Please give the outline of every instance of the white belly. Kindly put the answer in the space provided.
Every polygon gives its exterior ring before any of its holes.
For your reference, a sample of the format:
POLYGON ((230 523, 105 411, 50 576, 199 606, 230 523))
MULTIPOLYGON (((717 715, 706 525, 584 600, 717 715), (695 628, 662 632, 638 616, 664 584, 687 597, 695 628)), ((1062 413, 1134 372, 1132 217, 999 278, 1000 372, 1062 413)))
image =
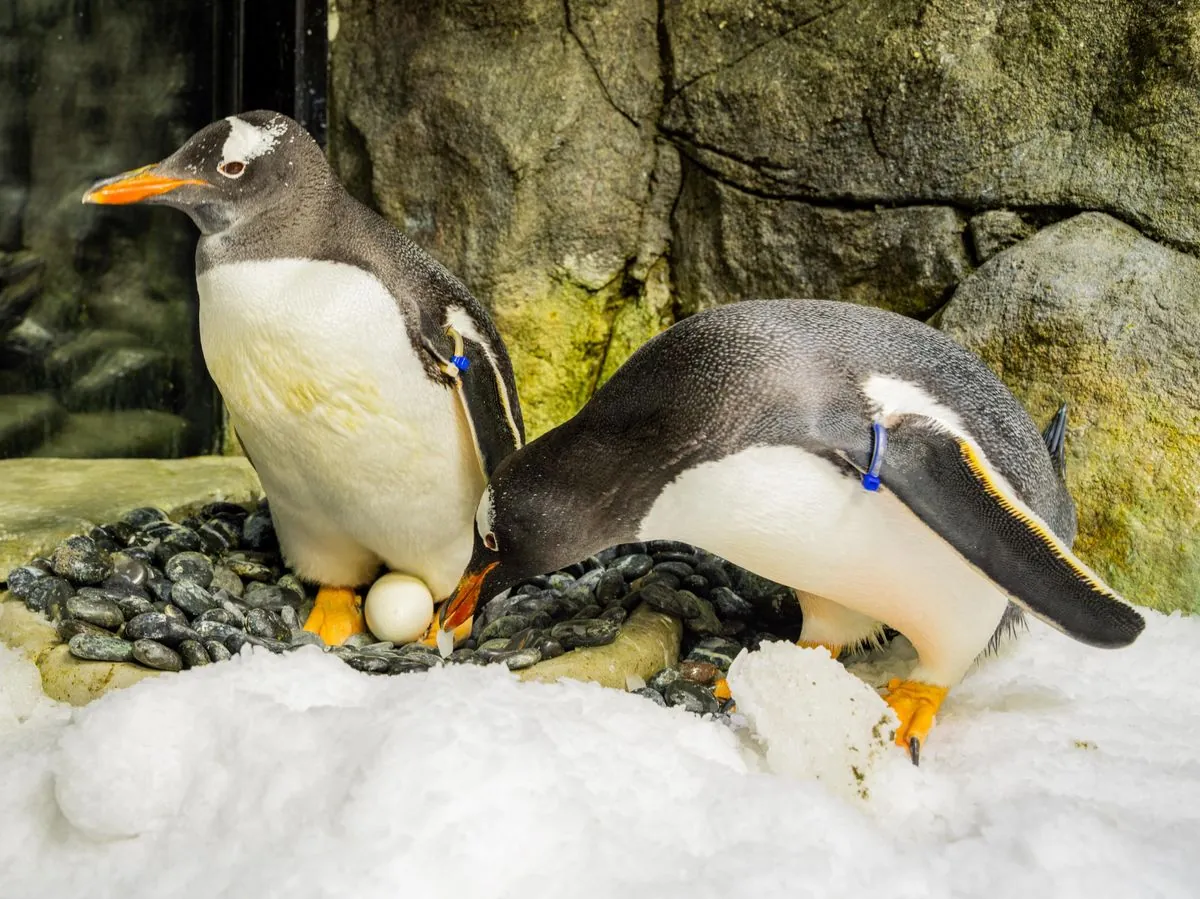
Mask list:
POLYGON ((449 593, 470 557, 472 518, 484 481, 455 393, 428 380, 393 299, 375 278, 355 267, 328 262, 277 260, 220 265, 199 277, 201 343, 207 366, 225 401, 233 424, 263 481, 285 554, 301 575, 328 584, 355 584, 369 578, 380 559, 391 568, 423 578, 437 598, 449 593))
POLYGON ((936 670, 939 678, 955 682, 987 644, 1008 602, 1005 595, 888 491, 867 492, 856 479, 845 477, 833 464, 794 447, 755 447, 681 474, 662 493, 641 525, 640 539, 670 538, 692 543, 777 582, 825 598, 899 630, 916 645, 922 665, 936 670))

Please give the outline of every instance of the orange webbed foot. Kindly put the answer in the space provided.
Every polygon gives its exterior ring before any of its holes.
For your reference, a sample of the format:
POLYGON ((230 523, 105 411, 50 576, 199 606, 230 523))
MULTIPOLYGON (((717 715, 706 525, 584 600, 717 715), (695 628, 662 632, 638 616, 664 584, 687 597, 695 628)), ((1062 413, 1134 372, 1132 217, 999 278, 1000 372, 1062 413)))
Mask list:
POLYGON ((319 590, 312 610, 304 624, 305 630, 318 634, 328 646, 339 645, 355 634, 366 632, 367 628, 363 612, 363 601, 351 588, 322 586, 319 590))
POLYGON ((936 714, 947 694, 949 688, 913 681, 894 679, 888 683, 888 694, 884 699, 900 719, 900 726, 896 733, 896 744, 908 749, 914 764, 919 764, 920 748, 932 727, 936 714))

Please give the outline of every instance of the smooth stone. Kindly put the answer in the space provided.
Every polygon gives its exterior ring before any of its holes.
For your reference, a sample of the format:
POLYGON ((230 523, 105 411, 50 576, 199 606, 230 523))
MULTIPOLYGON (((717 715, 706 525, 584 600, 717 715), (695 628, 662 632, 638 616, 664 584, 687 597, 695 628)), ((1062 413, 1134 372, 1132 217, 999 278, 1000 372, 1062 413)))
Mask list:
POLYGON ((249 510, 242 505, 232 502, 218 500, 207 503, 200 508, 198 514, 201 518, 208 519, 219 517, 226 517, 241 521, 249 514, 249 510))
POLYGON ((709 593, 710 600, 721 617, 730 618, 746 619, 753 616, 754 610, 752 605, 727 586, 715 586, 709 593))
POLYGON ((625 580, 632 581, 644 576, 650 572, 654 566, 654 561, 651 556, 639 553, 614 559, 610 565, 609 569, 620 573, 625 580))
POLYGON ((618 605, 605 609, 596 617, 602 620, 612 621, 619 624, 625 621, 628 616, 628 612, 623 607, 618 605))
POLYGON ((212 580, 209 586, 213 591, 224 590, 234 597, 241 598, 244 593, 244 585, 240 577, 225 565, 218 565, 214 567, 212 580))
POLYGON ((548 576, 548 588, 558 591, 564 591, 576 583, 577 578, 564 572, 560 571, 552 574, 548 576))
POLYGON ((158 670, 178 672, 182 669, 183 663, 179 654, 165 645, 153 639, 136 639, 132 645, 132 658, 146 666, 158 670))
POLYGON ((190 618, 180 607, 171 602, 163 604, 161 611, 170 619, 178 623, 187 626, 190 622, 190 618))
POLYGON ((177 583, 191 583, 206 589, 211 583, 214 575, 214 567, 212 561, 206 556, 199 552, 181 552, 171 557, 165 564, 164 572, 171 581, 177 583))
POLYGON ((531 626, 523 629, 512 635, 505 647, 510 650, 519 650, 527 648, 534 645, 543 637, 543 633, 539 628, 531 626))
POLYGON ((261 562, 247 557, 241 553, 228 555, 223 562, 230 570, 244 580, 263 582, 270 582, 273 576, 271 568, 261 562))
POLYGON ((79 619, 63 618, 56 623, 55 629, 61 642, 69 642, 72 637, 79 634, 106 635, 112 636, 111 632, 94 624, 79 619))
POLYGON ((669 560, 656 563, 652 568, 652 572, 656 572, 670 574, 677 577, 681 580, 695 574, 692 565, 682 561, 675 561, 669 560))
POLYGON ((99 627, 111 630, 118 628, 125 623, 125 618, 120 608, 113 601, 106 599, 99 599, 75 595, 66 600, 66 613, 69 617, 85 621, 99 627))
POLYGON ((534 647, 527 647, 527 648, 516 650, 506 657, 504 661, 509 670, 521 670, 529 667, 541 661, 541 655, 538 649, 534 647))
POLYGON ((257 608, 263 609, 278 610, 286 606, 296 607, 301 603, 293 593, 273 585, 258 585, 258 589, 252 590, 248 588, 241 599, 252 609, 257 608))
POLYGON ((245 545, 254 550, 263 550, 272 548, 277 542, 274 526, 269 513, 262 511, 255 511, 245 518, 242 529, 242 540, 245 545))
POLYGON ((542 613, 552 615, 563 606, 560 599, 553 594, 545 591, 541 591, 532 595, 520 595, 515 598, 513 612, 520 615, 531 616, 542 613))
POLYGON ((554 659, 565 654, 566 650, 564 646, 558 640, 552 639, 545 639, 538 643, 536 647, 539 651, 540 657, 544 660, 554 659))
POLYGON ((677 591, 665 584, 659 583, 639 588, 635 591, 637 600, 644 602, 657 611, 682 619, 687 617, 684 602, 677 591))
POLYGON ((627 593, 627 589, 624 577, 619 570, 609 569, 603 572, 595 587, 594 594, 597 601, 603 606, 609 606, 619 601, 627 593))
MULTIPOLYGON (((149 612, 135 617, 126 622, 124 636, 133 641, 147 639, 176 644, 182 640, 213 636, 212 634, 193 629, 162 612, 149 612)), ((201 627, 225 627, 214 622, 204 622, 201 627)))
POLYGON ((68 647, 71 654, 77 658, 91 661, 128 662, 133 659, 133 644, 126 640, 107 634, 79 633, 69 638, 68 647))
POLYGON ((341 646, 354 650, 358 650, 364 648, 372 643, 376 642, 376 638, 368 632, 363 632, 352 635, 342 642, 341 646))
POLYGON ((682 579, 680 585, 681 589, 700 595, 706 595, 709 591, 709 584, 703 577, 693 574, 682 579))
POLYGON ((210 664, 211 660, 204 646, 197 640, 185 640, 180 643, 178 651, 183 661, 185 667, 189 669, 204 666, 210 664))
POLYGON ((290 572, 281 576, 278 580, 276 585, 281 589, 287 592, 294 594, 298 603, 303 602, 308 596, 302 581, 295 575, 290 572))
POLYGON ((92 528, 87 535, 100 549, 111 554, 120 550, 122 545, 102 526, 98 526, 92 528))
POLYGON ((42 569, 31 565, 25 565, 13 569, 8 573, 7 586, 9 591, 18 599, 25 600, 27 595, 26 591, 32 586, 35 581, 48 577, 49 573, 42 569))
POLYGON ((487 641, 481 642, 477 648, 477 652, 483 653, 486 652, 493 653, 507 651, 509 642, 508 638, 497 638, 487 641))
POLYGON ((475 654, 475 650, 467 648, 461 648, 455 650, 447 657, 446 662, 457 664, 471 662, 475 654))
POLYGON ((576 610, 572 617, 576 619, 591 619, 599 617, 602 611, 600 606, 594 603, 590 603, 576 610))
POLYGON ((160 602, 170 602, 173 587, 173 583, 153 569, 152 569, 145 585, 151 595, 156 600, 160 602))
POLYGON ((217 557, 229 550, 236 548, 237 543, 228 539, 224 531, 207 523, 203 523, 194 530, 201 541, 203 551, 206 555, 217 557))
POLYGON ((684 597, 683 602, 688 614, 684 622, 685 629, 702 636, 714 636, 722 633, 722 623, 716 614, 711 603, 687 591, 679 591, 678 595, 684 597))
POLYGON ((646 698, 658 705, 665 708, 667 704, 661 693, 651 687, 647 686, 631 691, 634 695, 638 695, 646 698))
POLYGON ((668 572, 660 571, 651 571, 650 573, 632 582, 630 586, 632 590, 640 590, 648 586, 655 585, 662 585, 674 590, 679 588, 681 579, 675 575, 668 572))
POLYGON ((726 571, 724 566, 711 559, 706 559, 695 565, 695 574, 705 579, 714 588, 720 587, 729 588, 731 584, 730 578, 726 571))
POLYGON ((550 635, 567 649, 605 645, 614 641, 620 629, 619 624, 601 619, 590 619, 588 620, 572 620, 556 624, 551 630, 550 635))
POLYGON ((234 619, 230 623, 243 628, 245 624, 245 616, 249 609, 243 603, 218 594, 214 599, 219 599, 221 603, 221 608, 228 613, 234 619))
POLYGON ((313 645, 321 647, 325 647, 325 642, 319 635, 313 632, 298 627, 291 630, 291 645, 297 647, 307 645, 313 645))
POLYGON ((159 522, 166 522, 170 520, 166 512, 156 507, 143 506, 131 510, 122 515, 120 520, 124 523, 138 529, 142 529, 149 525, 159 522))
POLYGON ((667 667, 657 672, 648 679, 647 686, 661 693, 672 683, 681 678, 681 674, 678 668, 672 667, 667 667))
POLYGON ((357 653, 346 658, 346 663, 356 670, 372 674, 388 674, 393 661, 381 655, 357 653))
POLYGON ((184 581, 175 584, 172 590, 172 603, 181 609, 191 617, 195 617, 216 607, 216 601, 210 593, 203 587, 196 583, 184 581))
POLYGON ((279 617, 288 628, 297 629, 303 625, 300 620, 296 609, 290 606, 285 606, 278 611, 279 617))
POLYGON ((25 605, 31 610, 36 612, 51 613, 52 608, 58 608, 61 614, 67 600, 74 595, 75 590, 66 579, 55 576, 50 576, 33 581, 26 589, 25 605))
POLYGON ((292 634, 290 629, 277 614, 270 610, 261 608, 253 608, 246 614, 246 632, 255 636, 285 642, 290 642, 292 634))
POLYGON ((720 703, 711 692, 702 687, 681 679, 670 684, 663 693, 667 706, 680 707, 687 711, 699 714, 716 714, 720 708, 720 703))
POLYGON ((734 658, 722 653, 697 647, 692 649, 687 658, 692 661, 703 663, 711 664, 723 672, 727 672, 734 658))
POLYGON ((227 661, 231 659, 232 655, 224 644, 218 640, 206 640, 203 644, 209 659, 213 662, 227 661))
POLYGON ((573 586, 594 591, 608 570, 601 566, 597 562, 595 567, 588 570, 579 576, 575 581, 573 586))
POLYGON ((243 625, 243 619, 235 619, 233 614, 228 610, 224 608, 210 608, 199 613, 193 623, 197 627, 201 622, 208 621, 213 621, 228 625, 243 625))
POLYGON ((710 662, 688 659, 681 662, 679 666, 679 671, 682 678, 692 683, 700 685, 711 685, 720 675, 722 670, 710 662))
POLYGON ((58 545, 51 558, 55 574, 79 584, 99 584, 112 573, 111 553, 97 546, 94 540, 85 536, 77 535, 68 538, 58 545))

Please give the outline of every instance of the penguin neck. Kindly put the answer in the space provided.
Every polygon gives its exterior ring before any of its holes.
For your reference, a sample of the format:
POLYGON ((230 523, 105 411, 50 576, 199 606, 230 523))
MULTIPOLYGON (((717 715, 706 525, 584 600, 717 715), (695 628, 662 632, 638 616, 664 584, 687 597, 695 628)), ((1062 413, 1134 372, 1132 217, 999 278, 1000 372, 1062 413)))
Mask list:
POLYGON ((197 276, 220 265, 241 262, 297 257, 297 248, 308 248, 314 258, 318 258, 328 230, 322 223, 337 220, 339 198, 350 199, 335 181, 330 178, 294 188, 281 201, 238 219, 228 227, 217 233, 202 235, 197 246, 197 276))

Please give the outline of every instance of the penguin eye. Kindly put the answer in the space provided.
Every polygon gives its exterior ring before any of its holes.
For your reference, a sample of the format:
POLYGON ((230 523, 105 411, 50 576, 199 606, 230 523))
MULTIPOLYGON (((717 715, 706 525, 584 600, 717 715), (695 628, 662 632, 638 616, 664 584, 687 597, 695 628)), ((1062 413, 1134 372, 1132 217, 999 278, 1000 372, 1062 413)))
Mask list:
POLYGON ((498 542, 495 533, 490 531, 483 536, 483 543, 487 549, 493 552, 498 552, 498 542))
POLYGON ((217 168, 218 172, 227 177, 232 178, 238 178, 244 171, 245 167, 245 163, 240 161, 231 161, 220 164, 217 168))

